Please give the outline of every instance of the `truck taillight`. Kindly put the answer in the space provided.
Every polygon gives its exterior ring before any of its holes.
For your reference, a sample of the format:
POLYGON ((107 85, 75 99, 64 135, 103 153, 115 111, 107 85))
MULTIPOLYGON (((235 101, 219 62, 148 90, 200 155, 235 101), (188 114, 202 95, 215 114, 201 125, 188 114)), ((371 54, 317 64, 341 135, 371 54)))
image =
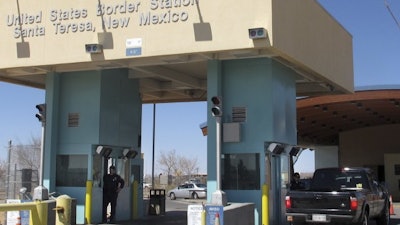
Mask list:
POLYGON ((350 198, 350 209, 354 211, 355 209, 356 211, 358 207, 358 203, 357 198, 351 197, 350 198))
POLYGON ((290 196, 286 196, 285 199, 285 203, 286 209, 288 209, 292 207, 292 205, 291 201, 290 196))

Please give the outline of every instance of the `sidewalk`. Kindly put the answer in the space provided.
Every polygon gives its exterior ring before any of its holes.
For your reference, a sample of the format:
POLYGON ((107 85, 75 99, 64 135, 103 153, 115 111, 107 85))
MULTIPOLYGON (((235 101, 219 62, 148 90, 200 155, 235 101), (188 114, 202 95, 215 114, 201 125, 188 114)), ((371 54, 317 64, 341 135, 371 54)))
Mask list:
POLYGON ((126 223, 123 224, 126 225, 187 225, 187 212, 185 211, 168 211, 163 215, 157 216, 153 215, 149 215, 143 218, 126 223))
POLYGON ((159 216, 153 215, 148 215, 139 219, 138 219, 131 221, 126 221, 115 223, 112 224, 117 225, 187 225, 187 212, 185 211, 169 211, 164 214, 166 215, 157 215, 159 216))

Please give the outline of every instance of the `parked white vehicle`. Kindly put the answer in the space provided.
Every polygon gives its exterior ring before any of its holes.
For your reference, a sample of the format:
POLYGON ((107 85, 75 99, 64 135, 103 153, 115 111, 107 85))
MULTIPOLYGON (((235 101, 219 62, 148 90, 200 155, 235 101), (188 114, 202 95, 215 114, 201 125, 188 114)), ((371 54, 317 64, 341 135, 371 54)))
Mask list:
POLYGON ((207 187, 205 184, 191 183, 187 183, 185 184, 179 185, 179 186, 173 189, 168 192, 168 195, 171 200, 175 200, 177 198, 191 198, 195 199, 202 198, 206 198, 207 194, 207 187))
POLYGON ((143 189, 146 190, 150 190, 152 188, 152 184, 151 183, 143 182, 143 189))

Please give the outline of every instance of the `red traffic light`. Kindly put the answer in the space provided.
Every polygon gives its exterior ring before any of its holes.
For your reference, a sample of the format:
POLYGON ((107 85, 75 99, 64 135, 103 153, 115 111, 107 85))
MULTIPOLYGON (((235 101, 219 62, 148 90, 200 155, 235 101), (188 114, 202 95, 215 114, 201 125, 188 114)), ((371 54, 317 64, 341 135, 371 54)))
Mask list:
POLYGON ((213 96, 211 99, 211 103, 212 101, 213 105, 211 109, 212 114, 213 116, 218 117, 222 116, 222 103, 221 98, 217 96, 213 96))
POLYGON ((219 107, 215 106, 211 108, 212 115, 215 116, 222 116, 222 111, 219 107))
POLYGON ((39 121, 43 123, 45 122, 46 112, 46 104, 40 104, 36 105, 36 107, 38 110, 40 112, 35 115, 38 119, 39 121))
POLYGON ((212 103, 215 105, 220 105, 221 103, 221 101, 219 97, 217 96, 213 96, 211 99, 212 103))

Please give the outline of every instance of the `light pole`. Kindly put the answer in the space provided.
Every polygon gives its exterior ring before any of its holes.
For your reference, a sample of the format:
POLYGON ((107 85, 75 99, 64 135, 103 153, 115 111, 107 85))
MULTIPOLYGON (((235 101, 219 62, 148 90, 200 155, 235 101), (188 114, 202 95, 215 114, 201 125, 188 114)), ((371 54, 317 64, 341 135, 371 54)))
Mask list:
POLYGON ((156 119, 155 121, 156 117, 156 105, 154 102, 153 107, 153 129, 152 146, 152 189, 156 188, 155 187, 154 178, 154 165, 155 161, 154 163, 155 157, 155 125, 156 119))
POLYGON ((36 107, 39 111, 39 113, 35 115, 41 123, 42 125, 41 149, 40 158, 40 169, 39 182, 39 186, 34 189, 33 200, 47 200, 48 198, 48 190, 47 188, 43 186, 43 178, 44 168, 43 164, 44 160, 44 146, 45 136, 46 116, 46 104, 38 104, 40 105, 36 105, 36 107))
POLYGON ((6 195, 8 199, 9 198, 9 194, 10 178, 10 172, 11 156, 12 142, 13 141, 9 140, 8 151, 8 163, 7 178, 7 190, 6 188, 7 193, 6 195))
POLYGON ((215 117, 216 121, 216 180, 217 184, 216 187, 216 191, 212 194, 211 203, 215 205, 219 205, 226 206, 227 204, 227 198, 225 193, 221 189, 221 172, 220 168, 221 154, 221 144, 222 114, 222 102, 220 97, 216 96, 215 96, 211 98, 213 105, 211 109, 212 115, 215 117))

